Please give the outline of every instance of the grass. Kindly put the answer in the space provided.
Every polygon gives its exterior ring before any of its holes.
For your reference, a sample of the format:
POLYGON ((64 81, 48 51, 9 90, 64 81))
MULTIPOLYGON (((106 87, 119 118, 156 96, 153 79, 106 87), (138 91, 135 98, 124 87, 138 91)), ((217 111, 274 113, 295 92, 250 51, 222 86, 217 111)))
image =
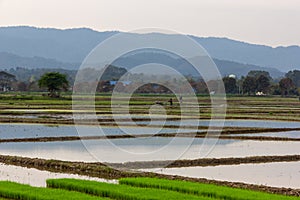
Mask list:
POLYGON ((148 178, 143 177, 139 178, 123 178, 119 180, 119 184, 112 184, 92 181, 73 179, 51 179, 47 180, 47 188, 41 188, 5 181, 0 181, 0 199, 18 199, 35 200, 62 199, 66 200, 71 199, 75 200, 78 199, 106 199, 129 200, 171 200, 175 199, 192 200, 210 200, 214 199, 233 200, 260 200, 264 199, 281 200, 288 200, 299 199, 299 197, 279 195, 243 189, 232 188, 224 186, 219 186, 211 184, 198 183, 185 181, 161 179, 162 178, 148 178))
MULTIPOLYGON (((258 119, 256 117, 280 120, 281 119, 289 119, 300 120, 300 101, 296 98, 285 98, 276 96, 266 97, 244 96, 228 96, 227 101, 228 106, 227 109, 227 116, 233 119, 246 118, 258 119)), ((62 98, 57 99, 46 96, 42 96, 42 93, 6 93, 4 94, 0 94, 0 108, 8 109, 25 108, 29 109, 36 108, 53 109, 55 108, 63 110, 72 110, 72 95, 68 93, 62 95, 62 98)), ((150 106, 155 104, 156 101, 160 101, 164 103, 167 110, 168 114, 175 114, 179 115, 181 114, 179 105, 174 96, 170 95, 135 94, 130 98, 130 112, 133 114, 137 114, 143 111, 147 114, 150 106), (174 106, 170 107, 167 101, 171 96, 174 101, 174 106)), ((91 98, 95 98, 96 110, 98 112, 107 111, 105 112, 110 112, 111 99, 109 94, 96 94, 94 97, 90 95, 79 95, 76 101, 79 104, 83 106, 91 104, 91 98)), ((198 96, 198 100, 200 108, 200 115, 203 117, 210 118, 211 107, 210 97, 202 95, 198 96)), ((125 99, 121 96, 119 96, 114 104, 120 106, 119 110, 123 108, 126 103, 125 99)), ((184 99, 185 106, 189 106, 189 99, 188 97, 184 99)), ((189 111, 195 111, 191 107, 189 111)))
POLYGON ((202 200, 207 200, 212 199, 207 197, 201 197, 193 195, 180 193, 173 191, 165 191, 157 189, 151 188, 143 188, 133 187, 126 185, 120 185, 104 183, 94 181, 90 181, 73 179, 48 179, 47 182, 47 187, 63 189, 81 192, 89 194, 96 195, 102 197, 108 197, 113 199, 124 200, 162 200, 160 199, 175 200, 179 199, 186 200, 191 200, 195 199, 202 200))
POLYGON ((208 197, 219 199, 230 200, 260 200, 264 199, 281 200, 287 200, 300 199, 297 197, 285 196, 255 191, 233 188, 223 186, 219 186, 211 184, 196 183, 184 181, 172 180, 161 179, 155 178, 124 178, 120 179, 119 183, 123 185, 128 185, 136 187, 147 188, 153 188, 165 190, 170 191, 176 191, 182 193, 208 197))
POLYGON ((0 197, 8 199, 14 199, 35 200, 70 200, 80 200, 84 199, 88 200, 99 199, 105 199, 103 198, 99 198, 86 194, 73 191, 69 191, 58 189, 40 188, 27 185, 20 184, 7 181, 0 181, 0 197))
MULTIPOLYGON (((242 119, 271 120, 300 121, 300 102, 298 98, 294 97, 285 98, 277 96, 264 97, 248 96, 227 96, 227 109, 226 113, 219 114, 215 114, 214 117, 226 117, 226 119, 231 119, 244 120, 242 119)), ((0 115, 14 115, 33 114, 72 115, 72 95, 68 93, 63 94, 61 99, 50 98, 47 96, 42 96, 42 93, 6 93, 0 95, 0 115)), ((192 118, 200 115, 200 119, 211 119, 211 106, 210 97, 206 95, 199 95, 198 98, 199 105, 191 106, 188 97, 184 98, 184 103, 182 109, 179 105, 174 96, 170 95, 135 94, 130 99, 129 111, 133 115, 148 115, 150 107, 157 101, 163 102, 166 112, 169 117, 179 117, 182 115, 187 118, 192 118), (174 105, 169 107, 168 101, 171 96, 174 101, 174 105), (199 111, 194 106, 198 106, 199 111)), ((100 115, 105 114, 112 115, 111 104, 111 96, 107 93, 101 93, 94 96, 90 95, 78 95, 75 101, 77 104, 78 112, 85 112, 90 111, 90 99, 95 98, 95 105, 96 113, 100 115)), ((126 109, 126 102, 123 96, 119 96, 115 103, 119 114, 123 114, 126 109)), ((48 122, 48 119, 39 118, 38 123, 48 122)), ((16 122, 22 122, 22 119, 9 119, 16 122)), ((158 109, 154 111, 159 114, 162 109, 158 109)), ((5 118, 1 118, 0 121, 5 122, 5 118)), ((72 121, 68 121, 67 124, 73 123, 72 121)), ((25 123, 30 120, 24 120, 25 123)))

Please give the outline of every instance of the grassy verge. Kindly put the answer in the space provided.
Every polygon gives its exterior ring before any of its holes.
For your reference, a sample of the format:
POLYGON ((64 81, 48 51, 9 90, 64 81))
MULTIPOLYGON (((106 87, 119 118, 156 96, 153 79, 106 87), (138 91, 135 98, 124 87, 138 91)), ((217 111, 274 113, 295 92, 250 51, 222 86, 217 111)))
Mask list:
POLYGON ((211 198, 203 197, 198 197, 194 195, 180 193, 172 191, 163 191, 158 189, 150 188, 143 188, 133 187, 126 185, 120 185, 104 183, 94 181, 90 181, 73 179, 48 179, 47 182, 47 187, 63 189, 81 192, 98 196, 103 197, 107 197, 115 199, 124 200, 155 200, 166 199, 170 200, 174 199, 175 200, 180 199, 185 200, 201 199, 206 200, 211 198))
POLYGON ((261 192, 246 190, 214 185, 213 184, 209 184, 195 183, 184 181, 171 180, 152 178, 123 178, 125 179, 120 179, 119 183, 124 185, 128 185, 136 187, 147 188, 153 188, 162 189, 170 191, 176 191, 181 193, 197 195, 202 197, 203 196, 220 199, 231 200, 259 200, 263 199, 282 200, 289 200, 298 199, 300 198, 287 196, 271 194, 261 192))
POLYGON ((62 200, 72 200, 78 200, 87 199, 85 200, 102 199, 89 195, 73 191, 69 191, 58 189, 40 188, 36 187, 32 187, 28 185, 24 185, 16 183, 5 181, 1 181, 0 184, 0 197, 10 199, 14 199, 35 200, 55 200, 53 199, 62 200))

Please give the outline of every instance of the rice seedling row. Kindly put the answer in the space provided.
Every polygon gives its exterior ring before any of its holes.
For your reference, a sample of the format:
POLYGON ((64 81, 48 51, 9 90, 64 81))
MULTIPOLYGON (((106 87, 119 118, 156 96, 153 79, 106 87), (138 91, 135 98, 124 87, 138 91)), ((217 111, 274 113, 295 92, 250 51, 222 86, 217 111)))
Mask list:
POLYGON ((153 188, 166 190, 171 191, 176 191, 182 193, 191 194, 200 196, 204 196, 218 199, 233 200, 259 200, 264 199, 281 200, 285 200, 300 199, 295 197, 271 194, 263 192, 253 191, 242 189, 232 188, 223 186, 219 186, 211 184, 195 183, 184 181, 153 178, 123 178, 118 182, 122 185, 128 185, 136 187, 147 188, 153 188))
POLYGON ((74 191, 70 191, 58 189, 40 188, 36 187, 32 187, 28 185, 25 185, 7 181, 0 181, 0 197, 3 198, 11 199, 42 200, 63 200, 61 199, 68 200, 81 200, 83 199, 88 200, 103 199, 105 198, 101 198, 82 193, 74 191))
POLYGON ((179 193, 174 191, 166 191, 158 189, 152 188, 144 188, 132 187, 128 185, 120 185, 104 183, 94 181, 90 181, 73 179, 48 179, 47 182, 47 187, 54 188, 64 189, 68 190, 81 192, 89 194, 96 195, 102 197, 108 197, 113 199, 126 200, 159 200, 163 199, 174 200, 180 199, 185 200, 191 200, 195 199, 202 200, 211 200, 211 198, 199 196, 188 194, 179 193))

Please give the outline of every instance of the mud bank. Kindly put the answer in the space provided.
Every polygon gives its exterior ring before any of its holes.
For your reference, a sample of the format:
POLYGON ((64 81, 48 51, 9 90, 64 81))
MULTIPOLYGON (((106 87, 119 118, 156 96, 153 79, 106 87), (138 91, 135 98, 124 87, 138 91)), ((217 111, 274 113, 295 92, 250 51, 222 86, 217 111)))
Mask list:
MULTIPOLYGON (((204 132, 194 133, 162 133, 151 135, 153 134, 138 134, 130 135, 126 134, 122 135, 114 135, 92 136, 73 136, 51 137, 42 137, 22 138, 0 139, 0 143, 25 142, 55 142, 83 140, 92 140, 115 139, 125 139, 130 138, 153 137, 180 137, 185 138, 183 137, 200 138, 211 138, 229 140, 227 139, 238 140, 245 140, 268 141, 300 141, 300 138, 277 137, 261 136, 237 136, 227 135, 226 131, 224 131, 225 133, 221 132, 221 134, 222 135, 209 133, 209 135, 206 135, 208 134, 204 132)), ((238 133, 260 133, 258 132, 252 132, 242 131, 238 133)))
POLYGON ((237 158, 208 158, 189 160, 179 160, 171 161, 173 160, 163 161, 148 161, 138 162, 116 163, 109 163, 110 166, 121 169, 140 169, 159 168, 164 167, 168 168, 189 167, 201 166, 203 167, 208 166, 229 165, 250 164, 248 163, 255 164, 259 163, 282 162, 291 162, 300 161, 300 155, 286 155, 282 156, 257 156, 237 158))

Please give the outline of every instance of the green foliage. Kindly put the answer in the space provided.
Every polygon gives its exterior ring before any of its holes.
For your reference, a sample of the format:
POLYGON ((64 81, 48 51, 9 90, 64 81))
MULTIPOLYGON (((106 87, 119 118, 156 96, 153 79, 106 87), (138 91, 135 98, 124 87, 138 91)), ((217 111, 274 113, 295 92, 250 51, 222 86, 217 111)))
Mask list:
POLYGON ((199 197, 192 195, 186 194, 182 194, 177 192, 171 191, 165 191, 157 189, 149 188, 141 188, 133 187, 126 185, 120 185, 104 183, 93 181, 80 180, 72 179, 51 179, 46 181, 48 187, 64 189, 82 192, 103 197, 107 197, 115 199, 126 200, 159 200, 163 199, 172 200, 183 199, 189 200, 198 199, 211 199, 206 197, 199 197))
POLYGON ((298 70, 292 70, 294 71, 289 71, 288 74, 287 72, 285 76, 287 77, 285 78, 290 78, 297 87, 300 87, 300 71, 298 70))
POLYGON ((292 79, 288 78, 284 78, 280 80, 279 85, 280 90, 281 94, 282 95, 287 96, 285 95, 298 94, 297 89, 292 79))
POLYGON ((270 82, 272 79, 272 78, 269 73, 270 72, 258 70, 252 70, 248 72, 247 76, 252 77, 256 79, 257 79, 261 76, 264 76, 268 78, 270 82))
POLYGON ((44 74, 50 72, 58 72, 62 74, 67 74, 68 76, 68 81, 72 84, 73 84, 77 71, 75 70, 70 70, 58 68, 54 69, 46 68, 32 68, 32 69, 20 67, 15 67, 17 68, 10 68, 8 72, 12 74, 16 75, 18 81, 23 82, 27 83, 26 84, 35 82, 44 74))
POLYGON ((0 95, 0 103, 7 103, 13 105, 13 104, 32 105, 44 106, 45 105, 54 105, 52 106, 59 105, 72 105, 71 98, 62 97, 58 98, 52 98, 47 96, 37 95, 25 95, 21 94, 19 95, 0 95))
POLYGON ((244 79, 244 80, 242 84, 243 92, 244 93, 246 93, 250 95, 250 94, 254 94, 256 89, 256 82, 254 77, 248 76, 244 79))
POLYGON ((232 200, 260 200, 264 199, 281 200, 288 200, 299 199, 296 197, 278 195, 261 192, 234 188, 227 187, 223 186, 219 186, 211 184, 196 183, 184 181, 153 178, 124 178, 119 180, 119 184, 128 185, 136 187, 147 188, 155 188, 164 190, 175 191, 182 193, 197 195, 202 197, 203 196, 219 199, 232 200))
POLYGON ((60 199, 67 200, 78 200, 87 199, 85 200, 94 199, 101 199, 99 198, 82 193, 57 189, 41 188, 36 187, 32 187, 28 185, 24 185, 16 183, 5 181, 0 181, 0 197, 6 198, 8 199, 41 200, 62 200, 60 199))
POLYGON ((244 79, 242 84, 243 92, 244 93, 251 94, 255 94, 255 92, 259 92, 268 93, 271 85, 270 81, 271 79, 263 73, 261 74, 259 73, 255 75, 257 76, 251 75, 250 77, 249 75, 244 79))
POLYGON ((263 75, 260 75, 256 80, 257 88, 256 88, 258 92, 264 92, 266 94, 268 91, 271 84, 270 85, 270 80, 267 76, 263 75))
POLYGON ((224 85, 226 93, 228 94, 232 94, 237 93, 238 90, 237 87, 236 79, 231 77, 224 77, 223 80, 224 85))
POLYGON ((253 70, 255 71, 250 71, 246 77, 246 79, 245 77, 242 84, 243 92, 244 93, 251 95, 249 94, 254 94, 257 92, 262 92, 266 94, 269 92, 271 84, 272 78, 269 73, 270 72, 264 71, 259 71, 253 70))
POLYGON ((50 93, 50 96, 53 97, 57 96, 57 93, 55 92, 59 92, 62 89, 67 90, 69 83, 65 75, 58 72, 48 72, 50 73, 46 73, 39 79, 38 83, 39 87, 46 87, 50 93))

